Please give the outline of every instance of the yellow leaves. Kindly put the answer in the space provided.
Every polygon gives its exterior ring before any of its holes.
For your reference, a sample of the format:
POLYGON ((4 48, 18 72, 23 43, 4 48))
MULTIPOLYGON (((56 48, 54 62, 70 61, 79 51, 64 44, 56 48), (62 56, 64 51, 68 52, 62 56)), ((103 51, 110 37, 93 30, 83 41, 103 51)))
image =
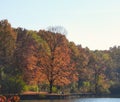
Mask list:
POLYGON ((98 77, 98 83, 99 89, 102 93, 103 90, 104 92, 109 89, 110 85, 109 80, 107 80, 105 75, 104 74, 100 74, 98 77))

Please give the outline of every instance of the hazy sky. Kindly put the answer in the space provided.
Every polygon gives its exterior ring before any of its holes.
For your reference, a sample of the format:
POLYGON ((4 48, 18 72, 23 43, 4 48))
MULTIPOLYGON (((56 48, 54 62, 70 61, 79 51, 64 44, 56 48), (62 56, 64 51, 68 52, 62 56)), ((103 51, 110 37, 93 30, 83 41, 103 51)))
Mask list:
POLYGON ((100 50, 109 49, 109 47, 113 47, 115 45, 120 45, 120 0, 0 0, 0 20, 4 19, 8 19, 9 23, 10 22, 13 27, 22 27, 28 29, 36 30, 43 29, 47 28, 49 26, 53 26, 58 25, 62 26, 66 28, 68 32, 67 39, 68 37, 69 41, 73 41, 77 44, 81 44, 83 47, 87 47, 86 46, 92 50, 98 49, 100 50))

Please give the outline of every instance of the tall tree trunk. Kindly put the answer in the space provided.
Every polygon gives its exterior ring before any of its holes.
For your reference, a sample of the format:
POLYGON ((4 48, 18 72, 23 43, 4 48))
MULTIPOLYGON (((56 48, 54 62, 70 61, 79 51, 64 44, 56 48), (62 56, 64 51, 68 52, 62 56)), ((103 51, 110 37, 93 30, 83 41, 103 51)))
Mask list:
POLYGON ((95 93, 97 96, 98 92, 98 75, 99 74, 95 73, 95 93))
POLYGON ((80 78, 78 81, 78 90, 79 90, 82 84, 82 80, 80 78))
POLYGON ((50 86, 49 93, 52 93, 53 81, 54 80, 50 80, 49 82, 50 86))

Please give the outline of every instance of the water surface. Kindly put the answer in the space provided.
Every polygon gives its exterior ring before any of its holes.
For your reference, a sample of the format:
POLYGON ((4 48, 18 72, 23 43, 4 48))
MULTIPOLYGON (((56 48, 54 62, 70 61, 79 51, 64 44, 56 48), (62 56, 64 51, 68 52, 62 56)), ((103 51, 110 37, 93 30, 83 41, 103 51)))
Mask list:
POLYGON ((120 98, 81 98, 77 99, 67 99, 53 100, 24 100, 20 102, 120 102, 120 98))

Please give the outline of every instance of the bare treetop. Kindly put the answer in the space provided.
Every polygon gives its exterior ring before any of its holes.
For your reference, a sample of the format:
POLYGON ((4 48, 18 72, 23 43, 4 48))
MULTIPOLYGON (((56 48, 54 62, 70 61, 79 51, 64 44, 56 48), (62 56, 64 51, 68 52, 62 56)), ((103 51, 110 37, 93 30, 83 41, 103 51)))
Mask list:
POLYGON ((51 32, 58 33, 65 35, 67 35, 67 31, 64 27, 60 26, 50 26, 46 29, 51 32))

